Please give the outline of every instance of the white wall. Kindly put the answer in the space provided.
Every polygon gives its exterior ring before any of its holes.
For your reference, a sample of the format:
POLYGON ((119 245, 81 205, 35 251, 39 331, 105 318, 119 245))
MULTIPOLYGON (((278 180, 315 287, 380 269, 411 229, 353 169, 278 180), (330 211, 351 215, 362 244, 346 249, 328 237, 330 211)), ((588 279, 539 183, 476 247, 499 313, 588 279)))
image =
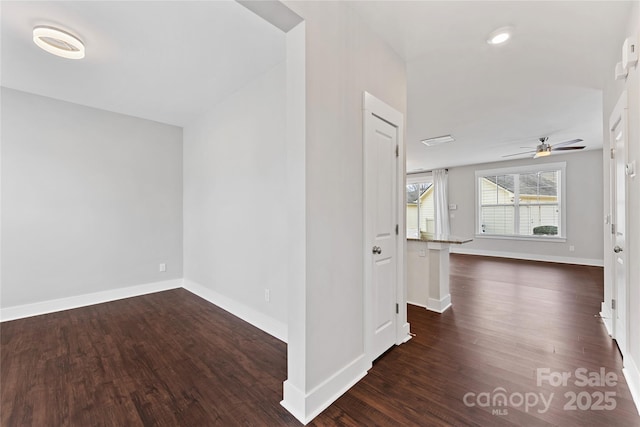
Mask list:
POLYGON ((426 308, 429 296, 429 252, 427 242, 415 240, 407 240, 407 250, 406 254, 407 268, 407 302, 416 305, 426 308))
POLYGON ((293 2, 285 2, 292 10, 305 19, 306 37, 306 294, 300 293, 297 304, 307 308, 297 319, 289 320, 300 324, 307 334, 295 340, 289 339, 289 355, 296 354, 295 358, 289 357, 289 377, 285 384, 284 403, 299 419, 308 419, 329 404, 365 373, 363 285, 363 202, 362 97, 365 90, 406 115, 406 75, 404 62, 366 26, 348 6, 341 2, 293 2))
POLYGON ((186 286, 242 318, 286 341, 287 304, 287 212, 285 158, 285 122, 286 88, 285 64, 282 63, 236 92, 184 128, 184 274, 186 286), (270 302, 265 301, 265 288, 270 290, 270 302))
POLYGON ((12 90, 2 87, 2 271, 1 308, 5 308, 167 280, 182 278, 182 130, 176 127, 12 90), (159 273, 159 263, 167 263, 167 272, 159 273))
POLYGON ((518 258, 599 265, 603 263, 603 253, 602 240, 603 224, 602 209, 603 205, 602 176, 602 150, 592 150, 552 156, 535 160, 535 164, 566 162, 566 242, 545 242, 475 237, 475 170, 532 165, 534 160, 528 159, 449 168, 449 204, 457 204, 458 209, 450 212, 455 216, 450 218, 451 230, 453 235, 464 237, 473 237, 475 241, 458 247, 452 248, 452 252, 507 256, 518 258), (574 253, 568 249, 572 244, 575 248, 574 253))
MULTIPOLYGON (((640 257, 640 174, 633 178, 627 178, 627 220, 626 241, 627 245, 624 249, 628 254, 630 274, 628 278, 629 294, 628 308, 629 320, 628 354, 624 354, 625 376, 640 412, 640 265, 638 261, 640 257)), ((603 157, 604 205, 603 216, 610 213, 610 174, 609 151, 611 145, 609 139, 609 117, 622 91, 626 89, 628 93, 628 163, 635 160, 637 167, 640 166, 640 84, 639 71, 637 67, 631 69, 627 81, 615 81, 611 78, 607 80, 604 93, 604 133, 605 147, 603 157)), ((603 230, 605 253, 605 292, 603 306, 603 316, 611 318, 610 304, 613 292, 612 275, 614 271, 612 249, 614 245, 608 229, 603 230)), ((632 11, 629 16, 629 21, 625 29, 621 29, 620 46, 625 38, 633 35, 637 37, 640 32, 640 5, 634 1, 632 11)), ((613 70, 616 62, 621 60, 621 51, 613 52, 609 69, 613 70)))

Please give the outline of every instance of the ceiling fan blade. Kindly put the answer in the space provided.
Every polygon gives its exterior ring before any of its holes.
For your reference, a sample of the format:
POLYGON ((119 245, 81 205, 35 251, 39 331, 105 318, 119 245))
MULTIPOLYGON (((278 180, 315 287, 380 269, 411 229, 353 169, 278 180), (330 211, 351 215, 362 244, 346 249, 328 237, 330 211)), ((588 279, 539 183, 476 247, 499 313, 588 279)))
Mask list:
POLYGON ((523 152, 512 154, 504 155, 501 157, 509 157, 521 155, 526 154, 536 153, 536 150, 532 150, 532 151, 523 152))
POLYGON ((576 143, 584 141, 581 139, 575 139, 573 140, 567 141, 555 144, 552 144, 552 147, 560 147, 576 143))
POLYGON ((572 147, 560 147, 558 148, 554 147, 550 150, 555 151, 574 150, 578 150, 586 148, 586 146, 574 146, 572 147))

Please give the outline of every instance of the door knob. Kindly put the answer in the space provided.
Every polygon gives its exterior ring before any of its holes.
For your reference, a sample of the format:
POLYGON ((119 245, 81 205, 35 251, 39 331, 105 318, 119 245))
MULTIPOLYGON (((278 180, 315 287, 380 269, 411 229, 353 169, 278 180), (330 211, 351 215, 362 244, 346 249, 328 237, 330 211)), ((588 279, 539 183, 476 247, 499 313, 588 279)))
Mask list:
POLYGON ((380 254, 382 253, 382 249, 381 248, 377 246, 373 246, 372 251, 373 254, 380 254))
POLYGON ((614 250, 615 253, 619 253, 623 251, 623 250, 620 246, 616 245, 613 250, 614 250))

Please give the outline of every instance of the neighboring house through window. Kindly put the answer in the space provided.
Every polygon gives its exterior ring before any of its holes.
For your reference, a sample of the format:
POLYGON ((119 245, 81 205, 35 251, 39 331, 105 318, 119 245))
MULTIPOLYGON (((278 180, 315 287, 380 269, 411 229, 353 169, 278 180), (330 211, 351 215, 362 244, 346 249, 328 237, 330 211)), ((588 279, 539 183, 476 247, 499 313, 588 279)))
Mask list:
POLYGON ((435 230, 435 218, 433 185, 431 176, 421 174, 418 176, 408 176, 406 190, 406 222, 407 226, 406 235, 407 238, 420 238, 421 234, 429 233, 433 234, 435 230))
POLYGON ((563 239, 565 235, 564 212, 564 179, 566 163, 551 163, 532 166, 476 171, 477 191, 477 236, 487 236, 522 238, 563 239))

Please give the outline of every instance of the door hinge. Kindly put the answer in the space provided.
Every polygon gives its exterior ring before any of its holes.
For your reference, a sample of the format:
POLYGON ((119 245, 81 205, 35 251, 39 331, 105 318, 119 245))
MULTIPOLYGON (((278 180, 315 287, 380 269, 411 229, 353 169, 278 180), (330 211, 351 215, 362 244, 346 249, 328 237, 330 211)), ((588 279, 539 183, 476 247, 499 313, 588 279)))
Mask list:
POLYGON ((395 229, 395 234, 398 235, 399 235, 399 224, 396 224, 395 229))
POLYGON ((610 157, 611 159, 615 159, 615 150, 616 149, 612 148, 610 150, 610 157))
POLYGON ((612 310, 615 310, 616 308, 616 301, 617 300, 613 299, 611 301, 611 306, 612 310))
POLYGON ((396 149, 395 151, 396 157, 399 157, 399 145, 396 145, 396 149))
POLYGON ((399 305, 400 304, 396 303, 396 314, 399 314, 399 305))

